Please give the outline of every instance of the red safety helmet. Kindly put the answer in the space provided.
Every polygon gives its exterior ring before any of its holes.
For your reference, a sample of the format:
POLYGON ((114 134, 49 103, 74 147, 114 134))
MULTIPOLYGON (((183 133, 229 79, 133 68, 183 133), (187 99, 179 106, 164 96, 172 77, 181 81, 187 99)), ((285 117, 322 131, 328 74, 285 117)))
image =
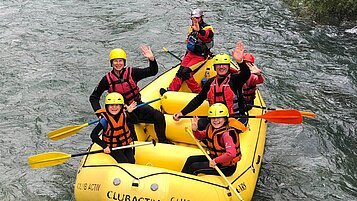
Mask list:
POLYGON ((246 53, 244 54, 243 55, 243 60, 246 61, 253 63, 254 63, 255 59, 253 55, 250 53, 246 53))

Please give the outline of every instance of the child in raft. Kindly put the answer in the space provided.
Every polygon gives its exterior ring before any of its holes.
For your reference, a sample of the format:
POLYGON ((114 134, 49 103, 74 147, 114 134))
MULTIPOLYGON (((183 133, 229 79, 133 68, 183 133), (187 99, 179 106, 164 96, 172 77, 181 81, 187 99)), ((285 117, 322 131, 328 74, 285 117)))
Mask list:
POLYGON ((127 125, 127 121, 134 123, 137 119, 134 113, 130 113, 136 108, 136 101, 132 102, 125 110, 124 105, 124 99, 122 95, 116 92, 108 94, 105 99, 105 108, 100 109, 95 113, 100 113, 103 118, 100 119, 100 123, 94 128, 91 134, 91 138, 93 142, 98 144, 104 149, 104 153, 109 154, 119 163, 135 163, 134 153, 135 153, 134 148, 120 149, 116 150, 112 150, 113 148, 128 145, 130 145, 133 140, 129 129, 127 125), (99 134, 102 130, 102 139, 99 138, 99 134))
POLYGON ((199 140, 206 140, 207 148, 212 159, 210 162, 204 155, 190 156, 187 160, 182 170, 183 173, 198 175, 199 173, 216 175, 220 174, 213 168, 216 166, 227 176, 232 175, 236 169, 236 164, 241 158, 239 134, 245 131, 246 127, 239 121, 233 118, 229 118, 229 112, 227 107, 221 103, 216 103, 211 105, 208 112, 208 116, 210 123, 205 130, 201 131, 197 130, 198 126, 198 118, 194 117, 192 121, 192 130, 195 137, 199 140))

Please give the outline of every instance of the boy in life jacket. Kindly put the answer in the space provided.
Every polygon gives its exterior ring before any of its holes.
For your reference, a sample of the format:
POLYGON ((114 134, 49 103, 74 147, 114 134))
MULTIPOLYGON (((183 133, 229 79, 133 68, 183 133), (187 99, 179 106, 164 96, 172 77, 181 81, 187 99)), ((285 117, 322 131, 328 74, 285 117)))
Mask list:
POLYGON ((136 107, 136 102, 131 103, 127 108, 127 112, 125 111, 124 104, 124 99, 122 95, 116 92, 112 92, 107 95, 105 99, 105 107, 96 112, 99 113, 104 117, 100 119, 100 122, 93 130, 91 134, 91 138, 93 142, 98 144, 104 149, 104 153, 109 154, 119 163, 135 163, 134 152, 134 148, 121 149, 117 150, 112 150, 112 148, 123 146, 131 144, 133 140, 129 129, 127 125, 127 121, 136 121, 136 117, 135 114, 131 113, 136 107), (102 139, 99 138, 99 134, 102 130, 102 139))
MULTIPOLYGON (((186 41, 186 53, 183 59, 180 67, 174 78, 169 86, 168 90, 173 91, 179 91, 179 90, 184 80, 190 89, 193 93, 199 93, 201 89, 200 85, 195 80, 193 76, 194 72, 189 68, 193 65, 205 60, 208 56, 210 54, 210 50, 213 46, 213 42, 214 30, 212 26, 204 22, 203 18, 204 16, 202 9, 194 9, 191 13, 191 19, 192 23, 188 30, 188 35, 186 41)), ((160 89, 160 95, 167 91, 163 88, 160 89)))
POLYGON ((246 63, 251 71, 251 75, 247 82, 243 85, 243 96, 246 106, 247 112, 251 109, 254 104, 255 95, 257 87, 257 84, 262 84, 264 81, 264 77, 262 76, 262 72, 254 63, 255 59, 253 55, 251 53, 247 53, 243 55, 243 59, 246 63))
POLYGON ((211 158, 213 159, 209 162, 205 155, 190 156, 187 160, 182 170, 183 173, 193 174, 196 175, 200 173, 216 175, 220 174, 213 168, 217 165, 220 170, 227 176, 231 176, 235 172, 237 163, 241 158, 239 134, 245 131, 246 127, 239 121, 233 118, 229 118, 229 112, 227 107, 221 103, 216 103, 209 107, 208 116, 210 122, 205 130, 201 131, 198 130, 198 119, 196 116, 192 121, 192 130, 195 137, 199 140, 206 140, 206 144, 211 158))

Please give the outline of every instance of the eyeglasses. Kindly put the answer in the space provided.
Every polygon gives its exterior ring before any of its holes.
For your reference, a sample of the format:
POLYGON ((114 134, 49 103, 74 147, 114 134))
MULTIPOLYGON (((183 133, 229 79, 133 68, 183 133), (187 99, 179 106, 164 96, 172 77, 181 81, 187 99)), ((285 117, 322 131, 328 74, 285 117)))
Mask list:
POLYGON ((191 18, 200 19, 200 17, 199 17, 193 17, 191 18))

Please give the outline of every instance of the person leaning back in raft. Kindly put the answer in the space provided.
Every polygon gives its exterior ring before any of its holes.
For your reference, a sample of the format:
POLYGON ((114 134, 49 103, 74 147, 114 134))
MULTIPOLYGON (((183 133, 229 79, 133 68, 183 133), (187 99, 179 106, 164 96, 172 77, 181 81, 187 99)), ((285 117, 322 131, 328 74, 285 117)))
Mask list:
POLYGON ((198 126, 198 119, 196 116, 192 121, 192 130, 195 137, 199 140, 206 140, 207 147, 212 160, 208 161, 205 155, 191 156, 188 158, 182 170, 183 173, 193 174, 196 175, 200 173, 207 174, 219 175, 217 171, 213 167, 217 165, 219 169, 223 172, 225 176, 230 176, 236 171, 236 164, 241 158, 239 134, 245 131, 246 127, 239 121, 233 118, 229 118, 229 113, 227 107, 221 103, 216 103, 209 107, 208 116, 210 122, 206 130, 202 131, 197 130, 198 126))
POLYGON ((134 152, 134 148, 121 149, 117 150, 111 150, 113 148, 121 146, 130 145, 133 140, 129 129, 127 125, 127 120, 133 122, 137 121, 137 117, 132 112, 136 106, 136 101, 132 102, 127 108, 127 113, 124 109, 124 99, 122 95, 116 92, 112 92, 107 95, 105 99, 105 107, 96 112, 99 113, 104 117, 100 119, 100 122, 93 130, 91 134, 91 138, 94 143, 96 143, 104 149, 104 153, 109 154, 119 163, 135 163, 134 152), (102 139, 99 138, 99 133, 103 131, 102 135, 102 139))

